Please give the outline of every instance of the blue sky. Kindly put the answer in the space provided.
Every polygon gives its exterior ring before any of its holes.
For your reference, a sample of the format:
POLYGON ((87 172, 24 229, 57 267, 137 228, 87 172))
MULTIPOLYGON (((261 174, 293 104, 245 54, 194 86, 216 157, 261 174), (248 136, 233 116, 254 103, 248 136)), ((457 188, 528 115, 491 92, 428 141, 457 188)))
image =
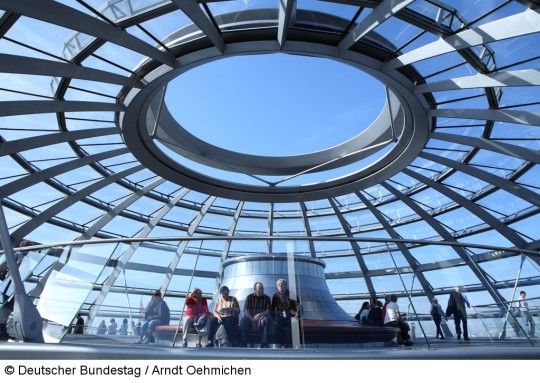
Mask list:
POLYGON ((206 141, 224 148, 251 154, 275 156, 301 154, 328 148, 350 139, 361 132, 380 114, 385 102, 385 88, 378 80, 348 65, 328 59, 286 54, 267 54, 226 58, 206 64, 184 73, 168 85, 166 102, 178 122, 193 134, 206 141))

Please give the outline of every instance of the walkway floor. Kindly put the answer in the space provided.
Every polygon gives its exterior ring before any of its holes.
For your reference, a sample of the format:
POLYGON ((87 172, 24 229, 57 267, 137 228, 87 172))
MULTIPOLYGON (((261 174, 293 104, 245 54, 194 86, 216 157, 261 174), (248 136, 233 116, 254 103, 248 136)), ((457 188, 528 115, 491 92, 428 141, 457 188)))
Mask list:
POLYGON ((142 345, 133 344, 136 338, 129 336, 112 336, 70 335, 60 344, 38 344, 18 342, 0 342, 0 359, 7 360, 56 360, 60 359, 73 360, 103 360, 108 359, 127 360, 194 360, 232 360, 303 359, 307 360, 316 359, 341 360, 362 359, 444 360, 453 359, 468 359, 472 360, 485 359, 502 359, 507 360, 516 359, 540 359, 540 341, 537 337, 533 343, 519 339, 494 340, 483 338, 474 338, 468 342, 455 339, 433 340, 416 339, 414 345, 410 347, 399 346, 379 348, 346 348, 340 347, 293 349, 211 348, 174 348, 156 344, 142 345))

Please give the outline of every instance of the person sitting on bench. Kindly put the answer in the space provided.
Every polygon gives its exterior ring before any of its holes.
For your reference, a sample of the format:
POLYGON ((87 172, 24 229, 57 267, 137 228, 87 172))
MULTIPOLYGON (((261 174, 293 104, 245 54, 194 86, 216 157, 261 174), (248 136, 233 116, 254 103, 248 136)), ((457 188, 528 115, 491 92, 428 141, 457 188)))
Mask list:
POLYGON ((285 329, 291 327, 291 318, 299 316, 300 303, 291 299, 287 283, 284 279, 278 279, 276 283, 277 289, 278 291, 273 295, 272 302, 272 312, 274 316, 275 324, 276 339, 282 348, 289 348, 291 345, 291 336, 286 336, 285 329))
POLYGON ((240 338, 238 328, 240 310, 238 300, 233 296, 229 295, 230 289, 226 286, 221 286, 220 291, 221 297, 216 301, 213 312, 214 317, 212 326, 210 333, 214 334, 217 330, 220 324, 224 326, 228 341, 233 347, 237 347, 240 338))
POLYGON ((141 327, 140 337, 136 344, 140 344, 142 343, 146 344, 156 342, 152 334, 156 326, 161 325, 168 325, 170 320, 170 311, 166 302, 162 299, 160 290, 158 290, 153 293, 152 299, 149 303, 145 311, 145 321, 141 327))
POLYGON ((270 312, 271 308, 271 301, 269 296, 264 293, 264 285, 260 282, 256 282, 254 286, 254 293, 247 296, 244 307, 244 315, 241 320, 240 324, 241 330, 242 346, 247 348, 247 336, 250 328, 261 331, 260 346, 262 348, 268 348, 267 341, 268 331, 271 324, 270 312))

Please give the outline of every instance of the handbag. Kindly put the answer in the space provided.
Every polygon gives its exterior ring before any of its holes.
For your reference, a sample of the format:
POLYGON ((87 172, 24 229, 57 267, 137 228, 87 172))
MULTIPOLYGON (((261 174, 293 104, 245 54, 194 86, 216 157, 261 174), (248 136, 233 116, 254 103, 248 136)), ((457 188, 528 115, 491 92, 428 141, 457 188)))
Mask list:
POLYGON ((229 347, 229 342, 227 333, 224 325, 222 323, 217 330, 215 336, 215 341, 219 348, 220 347, 229 347))
POLYGON ((199 334, 206 334, 208 331, 208 325, 207 327, 208 321, 208 316, 204 316, 204 314, 200 314, 195 318, 194 325, 195 328, 199 334))

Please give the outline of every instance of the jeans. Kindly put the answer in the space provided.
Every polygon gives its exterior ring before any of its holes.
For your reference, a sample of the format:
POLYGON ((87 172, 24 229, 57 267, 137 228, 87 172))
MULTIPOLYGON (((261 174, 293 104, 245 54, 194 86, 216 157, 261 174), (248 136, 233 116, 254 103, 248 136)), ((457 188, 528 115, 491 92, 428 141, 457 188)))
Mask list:
POLYGON ((153 319, 155 320, 146 321, 142 324, 141 329, 141 336, 148 334, 150 337, 156 326, 160 325, 163 322, 159 319, 153 319))
POLYGON ((525 330, 527 330, 527 326, 529 327, 528 330, 528 335, 530 336, 534 336, 535 334, 535 324, 532 316, 529 311, 522 311, 523 325, 522 325, 525 330))
MULTIPOLYGON (((263 316, 259 321, 259 329, 261 333, 261 339, 260 341, 262 344, 267 343, 268 332, 268 328, 270 324, 270 318, 267 316, 263 316)), ((252 327, 252 320, 244 316, 241 320, 240 324, 241 330, 241 334, 242 342, 245 343, 247 342, 247 336, 249 331, 252 327)))

